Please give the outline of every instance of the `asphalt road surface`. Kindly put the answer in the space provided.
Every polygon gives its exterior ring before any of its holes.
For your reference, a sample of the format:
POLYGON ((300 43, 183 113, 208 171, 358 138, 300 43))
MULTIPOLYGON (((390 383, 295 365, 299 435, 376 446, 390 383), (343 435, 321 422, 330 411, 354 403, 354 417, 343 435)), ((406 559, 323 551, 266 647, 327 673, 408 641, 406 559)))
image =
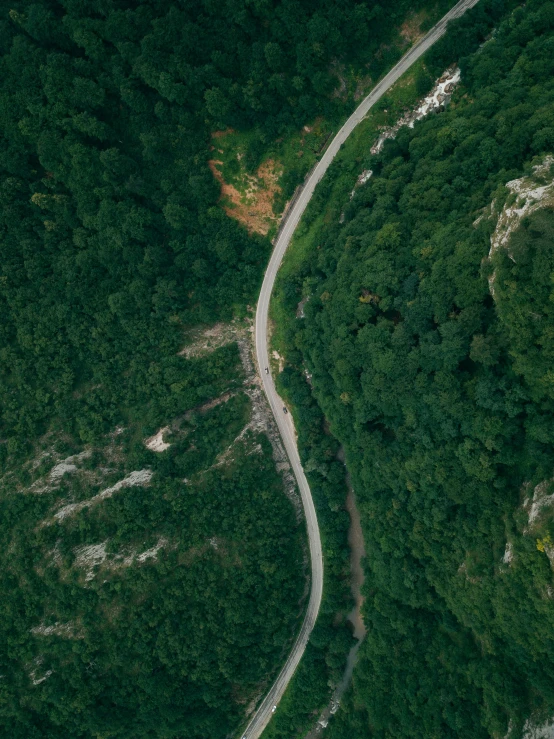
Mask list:
POLYGON ((296 478, 301 495, 307 526, 311 559, 311 594, 306 614, 300 631, 289 656, 277 678, 242 735, 246 739, 258 739, 272 716, 272 708, 278 704, 301 659, 317 617, 321 601, 323 585, 323 561, 319 528, 311 493, 298 454, 292 417, 283 411, 284 404, 277 394, 271 373, 265 374, 265 367, 270 368, 268 344, 268 310, 274 282, 283 257, 302 215, 311 198, 316 186, 324 175, 343 143, 380 97, 444 34, 448 21, 461 16, 470 8, 476 5, 479 0, 460 0, 418 43, 414 45, 361 103, 341 128, 306 181, 298 198, 282 224, 279 236, 266 271, 257 306, 255 333, 256 354, 263 385, 296 478))

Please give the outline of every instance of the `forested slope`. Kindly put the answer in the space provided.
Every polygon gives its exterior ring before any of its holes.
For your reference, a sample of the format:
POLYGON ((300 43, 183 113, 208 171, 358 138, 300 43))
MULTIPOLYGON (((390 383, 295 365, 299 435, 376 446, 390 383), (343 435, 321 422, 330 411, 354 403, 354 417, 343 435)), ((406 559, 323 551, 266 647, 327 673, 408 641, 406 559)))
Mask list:
POLYGON ((339 211, 329 211, 296 272, 280 290, 290 315, 288 359, 299 371, 308 370, 314 394, 330 423, 331 432, 343 445, 361 513, 367 553, 364 616, 368 629, 349 698, 330 726, 330 736, 352 739, 369 737, 519 737, 529 715, 538 723, 554 714, 554 580, 552 570, 554 522, 549 494, 554 469, 552 376, 552 275, 554 271, 554 222, 552 199, 554 132, 554 7, 544 0, 530 0, 502 22, 482 49, 461 60, 462 84, 447 110, 399 133, 376 158, 368 156, 359 168, 373 169, 373 175, 339 211), (502 244, 491 250, 491 237, 507 208, 522 212, 502 244), (304 298, 305 319, 293 319, 299 299, 304 298))
POLYGON ((337 80, 329 71, 330 60, 346 56, 352 62, 362 53, 367 60, 409 5, 399 2, 391 14, 374 3, 285 3, 233 4, 109 1, 47 0, 35 3, 10 3, 0 18, 2 197, 2 274, 0 287, 3 433, 29 439, 54 415, 62 414, 86 439, 116 420, 116 407, 133 405, 150 392, 146 371, 155 351, 177 349, 182 325, 213 321, 253 299, 269 250, 269 243, 250 236, 216 208, 220 190, 208 168, 210 131, 221 125, 259 126, 262 141, 323 111, 341 106, 328 94, 337 80), (103 387, 76 400, 70 393, 92 383, 103 387), (125 371, 131 380, 121 385, 118 380, 125 371))
MULTIPOLYGON (((190 2, 107 0, 16 1, 0 3, 0 409, 0 539, 1 545, 0 662, 0 734, 12 737, 179 737, 219 739, 237 730, 282 663, 298 628, 306 595, 305 544, 290 482, 277 473, 263 425, 248 358, 247 323, 215 327, 230 336, 216 350, 196 357, 183 349, 204 326, 249 315, 270 249, 269 240, 250 235, 219 208, 220 189, 208 167, 212 132, 227 126, 254 133, 248 160, 256 164, 270 140, 300 127, 317 115, 339 116, 348 106, 332 92, 338 81, 331 64, 365 65, 361 73, 377 77, 399 51, 385 42, 413 3, 399 2, 385 11, 377 2, 190 2)), ((323 694, 328 673, 339 674, 348 632, 326 626, 319 642, 317 686, 323 694), (338 646, 325 665, 326 650, 334 638, 338 646)), ((343 599, 342 583, 329 606, 329 624, 343 599)), ((344 556, 337 543, 336 573, 342 572, 344 556)))
POLYGON ((162 449, 149 449, 144 442, 148 427, 136 421, 84 446, 67 434, 52 432, 37 440, 34 458, 7 465, 0 480, 1 521, 0 688, 0 727, 3 735, 13 737, 151 737, 156 736, 219 737, 235 730, 247 708, 279 668, 296 633, 305 598, 303 537, 296 511, 284 495, 282 477, 276 472, 268 439, 251 423, 253 409, 235 347, 231 345, 187 364, 208 386, 189 387, 189 395, 211 400, 175 416, 175 394, 162 384, 159 393, 167 403, 162 449))

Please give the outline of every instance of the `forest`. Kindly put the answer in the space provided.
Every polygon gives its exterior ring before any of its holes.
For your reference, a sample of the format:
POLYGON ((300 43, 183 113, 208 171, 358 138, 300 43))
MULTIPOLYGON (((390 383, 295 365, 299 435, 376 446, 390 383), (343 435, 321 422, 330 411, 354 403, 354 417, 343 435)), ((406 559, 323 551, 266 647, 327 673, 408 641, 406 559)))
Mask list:
MULTIPOLYGON (((269 143, 318 116, 341 117, 352 103, 332 95, 338 83, 333 64, 344 64, 376 78, 396 60, 400 51, 389 41, 408 11, 432 4, 437 13, 451 2, 398 2, 386 10, 378 2, 281 0, 228 1, 17 0, 0 4, 0 230, 0 522, 2 599, 0 606, 0 734, 18 739, 111 737, 215 739, 237 732, 285 658, 303 615, 307 575, 304 531, 264 435, 251 428, 253 388, 235 339, 203 356, 189 357, 180 352, 196 332, 219 322, 239 321, 245 330, 271 247, 269 239, 250 234, 219 208, 220 189, 208 166, 213 132, 230 127, 252 132, 248 166, 255 167, 269 143), (158 452, 144 446, 146 438, 164 437, 158 452)), ((310 700, 320 702, 340 673, 351 636, 335 614, 349 607, 342 470, 334 460, 336 443, 318 437, 324 418, 311 397, 305 398, 312 420, 312 474, 325 507, 329 581, 324 614, 301 674, 317 675, 310 700)))
POLYGON ((213 464, 217 451, 242 428, 248 403, 238 395, 214 410, 190 416, 172 432, 170 449, 158 455, 133 438, 133 427, 91 449, 75 450, 63 439, 47 446, 40 466, 27 470, 29 486, 22 489, 14 475, 2 482, 2 602, 0 606, 1 734, 12 737, 201 737, 226 735, 242 722, 245 706, 284 659, 301 614, 303 581, 290 572, 303 573, 303 537, 291 505, 285 500, 266 437, 257 435, 236 450, 232 462, 224 467, 213 464), (149 471, 140 487, 129 485, 101 501, 92 499, 129 478, 129 470, 149 471), (78 469, 66 472, 55 486, 51 458, 58 451, 78 469))
MULTIPOLYGON (((267 437, 253 425, 255 386, 243 360, 243 340, 272 244, 224 215, 219 185, 208 168, 214 132, 232 128, 250 134, 246 165, 254 170, 270 144, 318 118, 336 122, 355 104, 336 95, 339 66, 376 80, 402 53, 393 40, 408 12, 449 9, 451 1, 207 0, 17 0, 0 4, 0 374, 0 734, 18 739, 111 737, 216 739, 238 732, 286 657, 306 604, 307 559, 304 529, 267 437), (243 333, 198 356, 181 352, 204 328, 239 321, 243 333), (164 437, 159 452, 144 443, 156 433, 164 437)), ((314 495, 325 549, 326 581, 321 617, 271 736, 288 739, 308 724, 341 675, 351 638, 343 616, 350 609, 344 468, 336 456, 342 444, 361 512, 367 550, 364 616, 368 630, 350 692, 327 732, 332 739, 520 736, 527 717, 546 720, 554 713, 552 570, 554 523, 548 507, 552 475, 551 276, 554 272, 552 204, 528 214, 505 247, 488 256, 496 218, 516 197, 505 185, 524 176, 548 186, 554 142, 554 10, 547 0, 483 0, 430 53, 417 83, 421 94, 449 63, 460 62, 463 83, 447 110, 400 133, 376 158, 367 153, 356 165, 374 174, 352 199, 326 205, 326 181, 318 188, 304 226, 320 229, 297 270, 281 287, 288 350, 279 390, 295 407, 301 455, 314 495), (304 320, 295 319, 298 302, 306 297, 304 320)), ((301 178, 301 166, 284 188, 290 194, 301 178)))
MULTIPOLYGON (((362 518, 366 549, 364 618, 368 631, 354 674, 352 688, 327 730, 332 739, 390 738, 521 737, 530 724, 544 723, 554 715, 554 610, 552 480, 554 457, 552 373, 553 336, 554 202, 552 197, 554 134, 554 6, 546 0, 529 0, 524 6, 489 2, 479 13, 496 15, 494 31, 480 47, 465 44, 471 34, 462 22, 456 42, 439 44, 428 57, 428 68, 439 74, 449 62, 460 62, 462 81, 447 109, 403 130, 374 157, 367 151, 354 176, 371 168, 372 178, 340 202, 325 203, 330 184, 322 181, 303 225, 313 236, 279 286, 278 299, 289 317, 285 330, 289 373, 310 377, 311 392, 329 423, 329 431, 343 446, 362 518), (512 235, 492 250, 497 222, 513 209, 523 214, 512 235), (515 182, 531 182, 518 198, 515 182), (305 318, 295 317, 301 299, 305 318), (551 193, 539 207, 540 193, 551 193)), ((351 169, 352 162, 338 160, 331 178, 351 169)))
MULTIPOLYGON (((35 3, 11 2, 0 17, 1 112, 2 222, 0 309, 2 435, 10 442, 0 447, 0 454, 14 453, 58 418, 73 426, 82 439, 90 439, 117 423, 118 412, 150 396, 147 372, 161 350, 170 354, 179 347, 183 327, 238 316, 255 296, 270 249, 268 241, 249 235, 218 208, 219 188, 207 165, 212 130, 231 125, 255 127, 260 134, 250 153, 254 162, 266 140, 342 104, 325 93, 336 81, 328 66, 339 55, 356 64, 358 53, 369 59, 410 5, 401 1, 387 14, 377 3, 281 2, 226 3, 107 0, 44 0, 35 3)), ((374 74, 391 62, 384 54, 374 61, 374 74)))

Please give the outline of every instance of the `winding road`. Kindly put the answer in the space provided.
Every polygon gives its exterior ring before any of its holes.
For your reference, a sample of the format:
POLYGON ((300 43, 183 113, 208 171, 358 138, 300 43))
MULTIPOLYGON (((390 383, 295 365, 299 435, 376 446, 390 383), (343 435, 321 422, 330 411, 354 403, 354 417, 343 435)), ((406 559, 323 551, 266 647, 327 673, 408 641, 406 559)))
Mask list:
POLYGON ((307 611, 300 631, 289 656, 275 682, 262 702, 242 735, 243 739, 258 739, 272 716, 272 708, 278 705, 302 657, 317 617, 322 597, 323 583, 323 560, 320 536, 316 513, 309 486, 301 464, 296 444, 294 425, 290 414, 284 414, 282 401, 276 391, 272 375, 265 373, 265 367, 270 368, 268 341, 268 314, 270 299, 275 279, 283 257, 301 217, 309 202, 318 183, 322 178, 344 142, 371 108, 408 69, 445 33, 448 21, 463 15, 468 9, 476 5, 479 0, 460 0, 422 39, 413 46, 358 106, 333 139, 318 163, 306 180, 296 202, 284 218, 263 282, 257 307, 255 330, 256 354, 264 389, 274 416, 300 490, 307 526, 311 559, 311 592, 307 611))

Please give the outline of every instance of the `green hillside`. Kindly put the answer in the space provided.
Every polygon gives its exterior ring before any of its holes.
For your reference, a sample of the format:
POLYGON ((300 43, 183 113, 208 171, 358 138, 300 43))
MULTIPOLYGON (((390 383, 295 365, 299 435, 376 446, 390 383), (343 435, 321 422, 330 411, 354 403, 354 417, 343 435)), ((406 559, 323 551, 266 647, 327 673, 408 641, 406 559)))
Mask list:
MULTIPOLYGON (((300 626, 309 591, 308 549, 298 496, 251 361, 252 315, 279 213, 346 115, 414 40, 452 6, 451 0, 347 0, 144 0, 14 0, 0 9, 0 735, 17 739, 215 739, 237 736, 283 664, 300 626), (272 158, 269 233, 228 217, 226 188, 248 189, 272 158)), ((324 545, 326 581, 321 615, 298 673, 270 728, 273 737, 303 736, 341 678, 352 639, 345 617, 351 606, 342 448, 359 504, 367 549, 364 616, 368 629, 350 691, 327 731, 330 739, 520 738, 527 718, 538 724, 554 715, 554 588, 552 300, 554 265, 554 12, 548 0, 530 0, 512 13, 516 0, 483 0, 381 103, 375 117, 360 127, 316 192, 279 283, 276 337, 287 358, 279 383, 299 422, 300 453, 314 494, 324 545), (463 80, 447 110, 399 133, 376 157, 369 152, 375 133, 430 87, 435 76, 459 60, 463 80), (351 191, 364 168, 374 170, 370 180, 351 191), (295 318, 302 299, 305 318, 295 318)))
MULTIPOLYGON (((0 613, 0 735, 13 738, 164 737, 219 739, 238 731, 283 662, 297 632, 306 602, 306 545, 293 484, 275 470, 280 451, 268 441, 248 353, 248 304, 254 302, 271 246, 268 239, 247 232, 219 208, 220 189, 209 168, 212 131, 232 125, 249 138, 248 165, 254 168, 273 139, 296 132, 312 117, 343 115, 349 104, 331 94, 338 83, 331 62, 361 69, 406 14, 406 1, 388 15, 374 2, 187 2, 107 0, 44 0, 3 3, 0 12, 0 199, 0 534, 2 563, 0 613), (218 340, 205 339, 208 351, 195 356, 180 352, 217 321, 218 340), (157 437, 157 451, 145 446, 157 437)), ((386 54, 373 62, 372 75, 391 63, 386 54)))
POLYGON ((368 182, 338 202, 316 196, 280 284, 279 308, 289 319, 281 326, 291 372, 308 370, 314 394, 344 452, 361 513, 367 554, 364 615, 368 631, 354 675, 352 690, 327 732, 333 738, 519 737, 529 716, 537 724, 554 714, 554 610, 552 480, 554 465, 552 366, 552 277, 554 273, 554 118, 554 14, 551 2, 532 0, 508 15, 478 52, 461 58, 462 82, 447 110, 403 130, 377 156, 366 155, 339 163, 319 192, 332 193, 333 179, 350 172, 351 186, 364 168, 374 170, 368 182), (304 319, 294 318, 299 300, 304 299, 304 319))

